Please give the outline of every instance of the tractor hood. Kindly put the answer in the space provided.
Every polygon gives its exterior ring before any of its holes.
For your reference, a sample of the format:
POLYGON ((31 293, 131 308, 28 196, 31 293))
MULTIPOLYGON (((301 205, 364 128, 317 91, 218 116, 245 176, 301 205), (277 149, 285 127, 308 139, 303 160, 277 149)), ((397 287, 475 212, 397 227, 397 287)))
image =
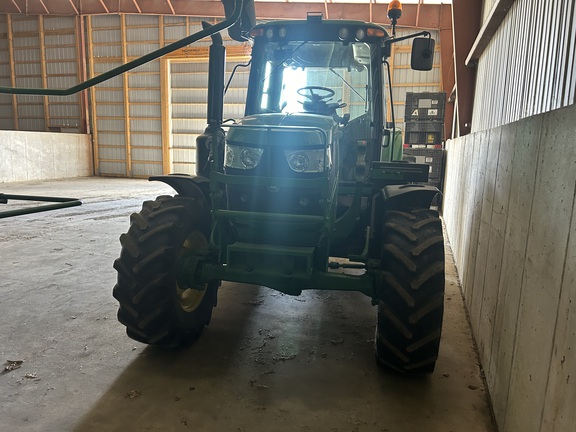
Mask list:
POLYGON ((257 146, 258 147, 270 145, 292 147, 298 147, 319 146, 326 147, 331 144, 337 123, 329 116, 313 114, 293 114, 271 113, 269 114, 260 114, 248 116, 241 120, 239 124, 231 127, 227 137, 228 143, 239 145, 257 146))

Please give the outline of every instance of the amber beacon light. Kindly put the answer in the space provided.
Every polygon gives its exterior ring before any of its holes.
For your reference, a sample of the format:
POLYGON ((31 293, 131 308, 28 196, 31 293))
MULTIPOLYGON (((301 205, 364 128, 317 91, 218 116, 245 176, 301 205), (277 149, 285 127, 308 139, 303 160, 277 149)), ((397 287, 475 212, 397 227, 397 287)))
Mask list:
POLYGON ((387 15, 391 22, 393 30, 392 32, 394 37, 395 35, 395 29, 397 22, 397 20, 401 17, 402 13, 402 5, 400 1, 396 0, 393 0, 389 3, 387 11, 387 15))
POLYGON ((397 19, 401 18, 402 12, 402 6, 401 2, 397 0, 394 0, 389 3, 387 13, 388 18, 394 23, 392 24, 396 24, 397 19))

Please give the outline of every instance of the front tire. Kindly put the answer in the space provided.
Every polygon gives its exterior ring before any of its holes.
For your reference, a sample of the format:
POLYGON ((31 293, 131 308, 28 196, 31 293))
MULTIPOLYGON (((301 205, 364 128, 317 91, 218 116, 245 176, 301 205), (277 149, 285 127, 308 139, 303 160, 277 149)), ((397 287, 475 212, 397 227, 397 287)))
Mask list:
POLYGON ((379 291, 378 316, 375 341, 376 358, 379 365, 409 374, 421 374, 433 372, 438 356, 443 317, 445 275, 444 260, 444 245, 441 222, 436 211, 427 209, 414 209, 405 211, 389 211, 385 214, 382 241, 381 281, 379 291))
POLYGON ((207 251, 210 229, 210 214, 205 199, 199 198, 162 196, 153 201, 144 202, 142 212, 131 215, 131 225, 127 233, 120 237, 122 248, 120 256, 113 264, 118 273, 118 278, 112 294, 119 301, 118 320, 125 325, 128 336, 140 342, 170 348, 187 346, 199 337, 204 327, 210 322, 212 310, 216 303, 219 281, 193 286, 183 286, 177 279, 177 271, 182 259, 197 256, 198 252, 207 251))

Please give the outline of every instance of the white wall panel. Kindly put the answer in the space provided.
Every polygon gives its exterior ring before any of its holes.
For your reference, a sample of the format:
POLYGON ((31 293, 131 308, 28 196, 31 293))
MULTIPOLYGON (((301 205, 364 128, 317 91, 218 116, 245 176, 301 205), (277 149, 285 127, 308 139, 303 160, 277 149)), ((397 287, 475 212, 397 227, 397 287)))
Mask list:
POLYGON ((142 163, 134 162, 132 166, 133 172, 135 176, 142 177, 147 177, 157 175, 162 175, 162 164, 156 164, 142 163))
POLYGON ((0 182, 37 181, 70 178, 92 175, 91 144, 90 136, 85 134, 66 134, 45 132, 15 131, 0 130, 0 182))
POLYGON ((120 23, 120 16, 113 14, 109 14, 105 15, 101 15, 92 17, 92 26, 94 29, 101 28, 109 28, 118 29, 119 33, 120 23))
POLYGON ((126 176, 126 162, 112 162, 102 159, 99 165, 101 172, 109 175, 122 176, 122 177, 126 176))
MULTIPOLYGON (((116 29, 94 30, 92 34, 93 43, 95 44, 112 43, 117 44, 121 37, 121 32, 119 28, 116 29)), ((100 17, 92 17, 92 26, 95 28, 100 20, 100 17)))
MULTIPOLYGON (((144 134, 133 132, 131 135, 132 140, 131 140, 134 146, 149 147, 158 147, 160 150, 162 147, 162 137, 160 133, 156 134, 144 134)), ((161 159, 156 160, 161 162, 161 159)))
POLYGON ((159 102, 161 98, 161 93, 159 89, 148 89, 144 90, 129 90, 129 100, 132 102, 159 102))
POLYGON ((162 124, 161 123, 161 119, 148 119, 144 120, 136 119, 130 119, 130 130, 134 132, 144 132, 148 131, 159 132, 161 131, 162 124))
POLYGON ((551 8, 542 8, 540 3, 527 0, 516 0, 512 6, 496 33, 478 62, 472 126, 473 131, 487 129, 573 104, 575 100, 576 77, 574 60, 576 49, 576 2, 572 0, 556 0, 551 8))

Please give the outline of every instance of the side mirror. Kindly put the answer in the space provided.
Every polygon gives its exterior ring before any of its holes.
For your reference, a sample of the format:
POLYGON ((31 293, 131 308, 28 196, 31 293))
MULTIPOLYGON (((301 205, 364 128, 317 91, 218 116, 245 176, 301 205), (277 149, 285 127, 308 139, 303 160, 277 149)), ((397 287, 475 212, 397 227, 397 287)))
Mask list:
POLYGON ((249 32, 256 23, 256 18, 254 4, 254 0, 221 0, 224 6, 226 18, 230 17, 233 13, 237 4, 243 3, 242 13, 238 21, 228 29, 229 36, 234 40, 242 42, 246 40, 245 34, 249 32))
POLYGON ((411 56, 411 68, 415 70, 424 71, 430 71, 433 66, 434 57, 435 41, 431 38, 426 37, 422 38, 416 38, 413 40, 411 56))

